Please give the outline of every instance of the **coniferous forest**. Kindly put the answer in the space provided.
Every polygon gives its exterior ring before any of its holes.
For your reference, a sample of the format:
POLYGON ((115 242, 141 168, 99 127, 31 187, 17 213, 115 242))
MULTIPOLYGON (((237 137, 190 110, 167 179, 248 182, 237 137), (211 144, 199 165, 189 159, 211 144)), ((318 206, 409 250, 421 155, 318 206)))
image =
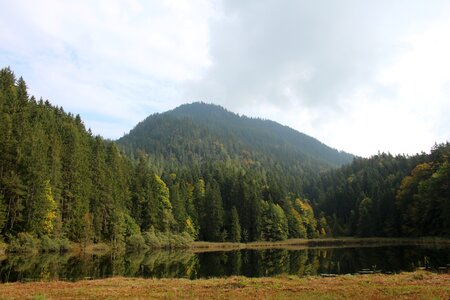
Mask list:
POLYGON ((361 158, 335 150, 308 136, 271 121, 239 116, 214 105, 199 103, 184 105, 172 111, 150 116, 118 141, 111 141, 92 134, 84 125, 80 117, 28 94, 26 83, 8 68, 0 70, 0 238, 11 244, 25 236, 47 240, 67 240, 83 244, 103 242, 116 246, 145 244, 169 236, 178 241, 200 240, 241 242, 339 236, 382 236, 395 237, 450 236, 450 143, 435 144, 430 152, 409 156, 380 153, 369 158, 361 158))

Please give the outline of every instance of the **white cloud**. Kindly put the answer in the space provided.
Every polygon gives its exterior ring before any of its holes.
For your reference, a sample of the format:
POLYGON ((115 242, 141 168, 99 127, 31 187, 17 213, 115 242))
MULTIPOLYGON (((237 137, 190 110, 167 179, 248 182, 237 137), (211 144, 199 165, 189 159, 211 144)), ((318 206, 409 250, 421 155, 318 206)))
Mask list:
POLYGON ((435 141, 439 142, 449 138, 448 133, 438 134, 448 130, 448 117, 442 111, 448 111, 448 96, 439 92, 448 78, 448 68, 442 67, 448 59, 446 44, 450 32, 448 25, 449 5, 443 1, 424 2, 418 1, 345 1, 320 3, 305 1, 292 1, 281 4, 275 1, 235 3, 226 8, 226 17, 214 26, 211 52, 213 64, 204 78, 188 83, 187 93, 191 98, 210 99, 239 112, 273 119, 318 138, 329 145, 360 155, 374 155, 378 150, 396 153, 414 153, 429 149, 435 141))
POLYGON ((361 155, 371 155, 379 150, 397 153, 412 153, 429 149, 433 143, 448 140, 450 124, 450 38, 450 5, 445 1, 396 0, 364 1, 349 0, 320 2, 306 1, 231 1, 183 0, 149 1, 130 0, 70 1, 44 0, 39 2, 22 0, 10 1, 0 0, 0 66, 10 65, 16 73, 24 77, 34 95, 43 97, 73 113, 80 113, 89 128, 109 138, 117 138, 151 113, 164 111, 186 102, 201 100, 220 104, 236 112, 272 119, 313 136, 334 147, 361 155))
POLYGON ((208 52, 208 22, 215 9, 212 3, 205 1, 190 1, 188 5, 183 1, 69 1, 45 0, 37 2, 31 1, 16 1, 3 4, 0 14, 0 64, 11 66, 16 73, 24 77, 30 88, 30 93, 46 98, 72 112, 121 123, 127 128, 117 129, 114 135, 109 126, 94 127, 99 123, 85 121, 94 131, 116 139, 150 113, 168 108, 179 95, 174 86, 180 81, 197 78, 211 64, 208 52))

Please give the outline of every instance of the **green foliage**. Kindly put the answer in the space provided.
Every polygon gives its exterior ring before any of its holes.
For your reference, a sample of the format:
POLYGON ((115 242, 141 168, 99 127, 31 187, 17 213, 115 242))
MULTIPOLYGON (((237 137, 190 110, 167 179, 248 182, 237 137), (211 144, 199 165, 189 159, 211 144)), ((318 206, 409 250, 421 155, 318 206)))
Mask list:
POLYGON ((40 250, 43 252, 64 252, 68 250, 70 245, 70 242, 65 238, 54 238, 47 236, 49 235, 45 235, 40 237, 40 250))
POLYGON ((357 234, 358 236, 367 237, 372 236, 374 231, 373 212, 373 203, 371 199, 367 197, 366 197, 360 202, 359 207, 359 215, 357 227, 357 234))
POLYGON ((185 248, 189 248, 193 240, 191 236, 186 232, 181 233, 183 234, 177 234, 165 232, 161 232, 155 231, 152 227, 151 229, 143 234, 147 246, 152 249, 168 249, 185 248))
POLYGON ((84 125, 81 118, 28 95, 25 80, 17 79, 9 68, 0 70, 0 238, 10 239, 12 252, 25 248, 40 249, 36 237, 42 240, 41 250, 54 251, 70 240, 86 246, 91 242, 108 243, 117 248, 127 244, 130 249, 186 247, 195 239, 214 241, 230 241, 279 240, 288 238, 311 238, 334 235, 395 236, 450 235, 450 182, 449 143, 435 146, 429 155, 423 154, 410 157, 379 154, 368 159, 355 158, 351 164, 335 168, 353 159, 351 155, 338 152, 303 134, 269 121, 241 117, 216 106, 199 103, 184 106, 164 114, 150 116, 117 143, 93 135, 84 125))
POLYGON ((126 247, 128 251, 144 251, 148 249, 148 247, 144 238, 139 232, 138 234, 134 234, 128 237, 126 241, 126 247))
POLYGON ((140 233, 140 229, 139 226, 132 217, 125 213, 124 216, 124 220, 123 225, 124 223, 124 230, 123 228, 124 234, 127 237, 140 233))
POLYGON ((39 251, 40 247, 40 241, 29 233, 23 232, 17 233, 17 237, 12 237, 9 241, 9 245, 7 251, 13 253, 35 253, 39 251))
POLYGON ((189 234, 189 236, 193 239, 197 239, 199 234, 199 230, 198 229, 193 222, 192 222, 190 217, 187 217, 186 221, 185 222, 185 227, 183 231, 189 234))
POLYGON ((157 202, 158 216, 158 220, 157 224, 155 224, 158 229, 166 232, 170 230, 173 226, 175 224, 175 220, 172 213, 172 207, 171 203, 169 199, 169 190, 164 182, 158 175, 154 175, 154 188, 153 192, 157 202))
POLYGON ((450 236, 450 211, 448 198, 450 200, 448 158, 450 154, 450 144, 446 143, 434 147, 429 155, 422 154, 410 157, 380 154, 367 159, 355 159, 352 164, 326 174, 321 179, 320 184, 315 183, 322 189, 317 192, 318 206, 326 215, 333 229, 334 234, 370 236, 450 236))
POLYGON ((284 212, 281 207, 277 204, 269 203, 265 201, 262 201, 262 215, 261 238, 263 240, 270 241, 274 241, 283 240, 287 238, 288 234, 288 223, 284 212))
POLYGON ((231 217, 229 233, 229 241, 232 242, 240 242, 241 240, 241 227, 239 222, 239 218, 237 210, 235 206, 234 205, 231 211, 231 217))
POLYGON ((436 146, 432 150, 431 156, 434 159, 430 162, 426 162, 416 165, 409 175, 403 178, 400 187, 397 192, 396 203, 400 211, 401 223, 401 229, 403 234, 409 236, 438 235, 450 236, 450 221, 448 220, 450 215, 450 206, 449 202, 450 196, 450 165, 449 161, 450 153, 450 144, 445 145, 436 146))
POLYGON ((206 188, 204 204, 204 214, 201 216, 203 221, 201 228, 201 236, 206 240, 219 242, 224 241, 226 237, 226 233, 224 227, 224 215, 223 204, 220 191, 220 188, 217 182, 214 181, 212 184, 208 184, 206 188))

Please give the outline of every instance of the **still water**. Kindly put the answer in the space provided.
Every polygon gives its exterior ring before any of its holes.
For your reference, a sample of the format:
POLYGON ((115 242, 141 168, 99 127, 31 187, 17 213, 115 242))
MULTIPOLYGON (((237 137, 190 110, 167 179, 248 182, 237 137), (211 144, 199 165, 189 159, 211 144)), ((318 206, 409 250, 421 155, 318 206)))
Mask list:
POLYGON ((436 271, 450 264, 450 247, 414 246, 391 246, 387 247, 325 248, 295 250, 281 249, 194 253, 189 251, 153 251, 145 253, 132 253, 124 255, 88 255, 80 256, 51 254, 31 256, 23 255, 11 255, 0 261, 0 278, 2 282, 42 280, 76 280, 117 276, 154 278, 187 278, 191 279, 240 275, 251 277, 274 276, 282 274, 296 275, 300 276, 322 274, 339 274, 356 273, 362 270, 371 270, 383 272, 391 272, 410 271, 423 267, 436 271))

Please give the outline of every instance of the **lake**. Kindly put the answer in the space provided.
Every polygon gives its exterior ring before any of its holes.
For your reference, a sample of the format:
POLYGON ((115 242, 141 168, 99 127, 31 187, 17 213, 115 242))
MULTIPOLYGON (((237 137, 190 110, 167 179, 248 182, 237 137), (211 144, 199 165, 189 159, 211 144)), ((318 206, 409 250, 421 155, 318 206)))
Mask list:
POLYGON ((450 264, 450 246, 407 246, 324 248, 312 248, 295 250, 287 249, 243 250, 195 253, 188 250, 182 251, 150 251, 146 253, 133 253, 117 255, 112 253, 104 255, 86 255, 78 256, 69 254, 9 255, 0 261, 0 278, 2 282, 49 280, 57 279, 74 281, 83 279, 102 278, 117 276, 154 278, 187 278, 191 279, 239 275, 254 277, 274 276, 284 274, 301 276, 323 274, 343 274, 373 271, 391 273, 395 273, 403 271, 412 271, 418 268, 425 268, 435 271, 450 264))

